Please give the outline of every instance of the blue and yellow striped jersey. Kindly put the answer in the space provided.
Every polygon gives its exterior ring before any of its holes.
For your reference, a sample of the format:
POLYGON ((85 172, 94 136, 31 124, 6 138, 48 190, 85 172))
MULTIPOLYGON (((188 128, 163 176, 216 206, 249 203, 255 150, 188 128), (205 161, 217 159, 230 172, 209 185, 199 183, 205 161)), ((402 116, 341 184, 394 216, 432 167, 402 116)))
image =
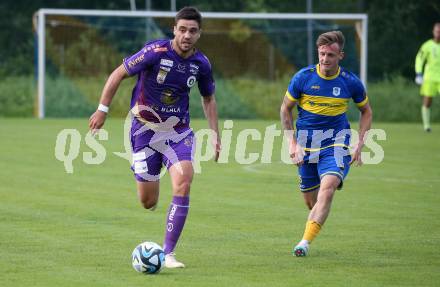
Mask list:
POLYGON ((298 118, 296 124, 298 130, 307 129, 334 129, 338 130, 348 128, 349 124, 346 116, 349 100, 353 99, 357 106, 362 107, 368 102, 364 87, 359 78, 352 73, 340 67, 336 75, 329 77, 322 75, 319 71, 319 65, 313 65, 302 69, 294 75, 289 85, 286 95, 292 101, 297 102, 298 108, 298 118))
POLYGON ((319 72, 319 65, 312 65, 302 69, 294 75, 287 90, 286 95, 290 100, 297 103, 298 111, 298 117, 296 123, 296 130, 320 130, 325 131, 331 129, 336 132, 342 130, 351 128, 346 115, 350 98, 354 101, 358 107, 364 106, 368 101, 363 84, 357 76, 341 67, 340 66, 336 75, 330 77, 326 77, 319 72))

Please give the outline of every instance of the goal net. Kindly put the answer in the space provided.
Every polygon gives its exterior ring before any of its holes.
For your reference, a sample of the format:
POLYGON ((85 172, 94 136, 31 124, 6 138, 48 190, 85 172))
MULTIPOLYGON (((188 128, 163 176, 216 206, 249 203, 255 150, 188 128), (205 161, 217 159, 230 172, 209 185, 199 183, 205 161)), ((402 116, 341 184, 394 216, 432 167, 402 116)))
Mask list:
MULTIPOLYGON (((367 16, 363 14, 286 14, 256 13, 203 13, 202 35, 196 46, 207 55, 212 65, 216 82, 216 94, 220 118, 261 118, 270 119, 277 118, 280 103, 292 75, 302 67, 318 63, 315 42, 318 35, 329 30, 341 30, 346 38, 345 52, 346 56, 341 64, 358 75, 365 84, 366 80, 367 41, 367 16)), ((37 117, 80 117, 89 116, 96 108, 103 87, 108 76, 114 68, 121 64, 123 58, 141 49, 146 41, 159 38, 173 38, 174 13, 154 11, 111 11, 40 9, 38 13, 36 45, 38 60, 37 76, 38 80, 38 94, 36 109, 37 117)), ((123 82, 112 104, 110 114, 114 116, 125 116, 128 111, 132 88, 136 80, 132 78, 123 82)), ((193 88, 190 98, 191 116, 196 117, 203 116, 197 88, 193 88)))

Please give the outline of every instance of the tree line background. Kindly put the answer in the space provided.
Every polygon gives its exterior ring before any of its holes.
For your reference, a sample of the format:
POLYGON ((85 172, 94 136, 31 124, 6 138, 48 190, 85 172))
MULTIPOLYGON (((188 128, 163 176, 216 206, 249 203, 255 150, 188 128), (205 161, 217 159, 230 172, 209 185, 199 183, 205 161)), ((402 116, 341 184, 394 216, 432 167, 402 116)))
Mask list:
MULTIPOLYGON (((409 78, 414 77, 414 57, 421 43, 431 37, 432 26, 436 21, 440 21, 440 1, 432 0, 423 1, 413 0, 400 1, 396 0, 335 0, 329 1, 313 0, 313 13, 367 13, 369 17, 369 43, 368 75, 370 80, 381 80, 384 76, 397 74, 409 78)), ((20 75, 33 73, 34 43, 32 25, 32 14, 40 8, 103 9, 130 10, 130 0, 112 0, 108 1, 92 0, 60 0, 56 1, 44 0, 16 0, 0 2, 0 46, 0 73, 4 76, 8 74, 20 75)), ((176 9, 191 5, 196 6, 202 11, 225 12, 269 12, 302 13, 306 12, 306 0, 237 0, 221 1, 199 0, 176 0, 176 9)), ((151 10, 170 10, 170 1, 153 1, 151 3, 151 10)), ((145 0, 136 0, 137 10, 145 10, 145 0)))

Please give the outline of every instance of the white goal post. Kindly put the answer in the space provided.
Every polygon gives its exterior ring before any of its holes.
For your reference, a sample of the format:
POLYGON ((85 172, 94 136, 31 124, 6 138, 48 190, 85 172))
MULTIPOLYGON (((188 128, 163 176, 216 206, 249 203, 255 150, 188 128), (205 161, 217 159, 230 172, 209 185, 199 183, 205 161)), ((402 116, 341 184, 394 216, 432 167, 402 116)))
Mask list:
MULTIPOLYGON (((36 15, 37 19, 38 49, 38 84, 38 118, 45 118, 45 77, 46 71, 45 34, 46 16, 51 15, 84 16, 130 17, 145 17, 154 18, 159 17, 174 18, 176 12, 160 11, 132 11, 110 10, 88 10, 66 9, 46 9, 44 8, 37 11, 36 15)), ((368 28, 368 14, 346 14, 302 13, 251 13, 207 12, 201 12, 204 19, 264 19, 287 20, 350 20, 359 21, 361 24, 356 26, 356 33, 361 40, 360 55, 360 77, 365 86, 367 83, 367 56, 368 46, 367 42, 368 28)))

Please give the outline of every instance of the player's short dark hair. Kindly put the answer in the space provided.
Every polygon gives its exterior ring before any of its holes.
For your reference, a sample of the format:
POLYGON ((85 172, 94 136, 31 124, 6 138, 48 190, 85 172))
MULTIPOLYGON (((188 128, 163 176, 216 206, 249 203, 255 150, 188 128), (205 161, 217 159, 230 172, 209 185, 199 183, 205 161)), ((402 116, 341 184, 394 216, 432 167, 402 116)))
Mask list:
POLYGON ((185 7, 180 10, 177 13, 175 17, 175 25, 177 25, 177 22, 182 19, 187 20, 194 20, 198 23, 199 27, 201 27, 202 21, 202 17, 200 13, 197 8, 193 7, 185 7))
POLYGON ((341 51, 343 50, 345 43, 345 38, 342 32, 340 31, 329 31, 331 32, 327 32, 320 35, 317 40, 316 43, 317 48, 324 45, 326 46, 331 45, 336 42, 339 46, 341 51))

